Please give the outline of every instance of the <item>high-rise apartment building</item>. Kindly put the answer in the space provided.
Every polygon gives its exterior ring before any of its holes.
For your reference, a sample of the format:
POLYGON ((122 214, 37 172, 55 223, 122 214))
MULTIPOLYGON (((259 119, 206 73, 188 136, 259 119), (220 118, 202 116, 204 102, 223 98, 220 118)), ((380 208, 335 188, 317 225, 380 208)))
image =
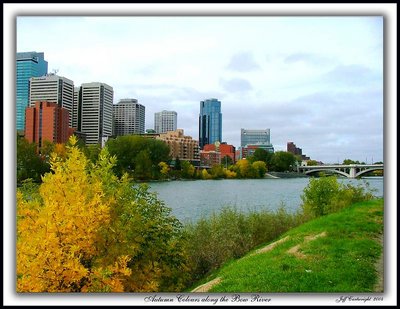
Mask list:
POLYGON ((81 126, 80 131, 85 134, 86 144, 96 144, 101 143, 112 135, 113 101, 113 88, 105 83, 95 82, 90 83, 83 83, 81 86, 81 103, 80 101, 81 109, 81 126))
POLYGON ((136 134, 141 134, 145 133, 145 106, 141 104, 140 105, 136 99, 121 99, 117 104, 113 105, 114 135, 119 136, 123 135, 136 134))
POLYGON ((198 141, 193 140, 191 136, 185 136, 183 129, 178 129, 175 131, 169 131, 165 133, 161 133, 155 137, 157 140, 161 140, 165 142, 170 148, 170 155, 172 159, 178 158, 181 160, 185 160, 189 161, 196 166, 198 166, 199 160, 199 148, 198 141))
POLYGON ((32 107, 26 108, 25 137, 30 143, 35 142, 39 148, 42 147, 44 141, 48 141, 54 143, 66 143, 69 137, 72 133, 72 130, 69 126, 69 112, 67 109, 60 107, 56 102, 39 101, 32 107))
POLYGON ((169 131, 176 131, 177 129, 177 113, 174 111, 169 111, 163 110, 162 112, 158 112, 154 114, 154 130, 158 133, 165 133, 169 131))
POLYGON ((73 81, 67 78, 59 76, 55 74, 49 74, 39 77, 34 77, 30 78, 30 87, 29 98, 30 106, 33 107, 37 101, 44 101, 57 103, 61 107, 67 109, 69 113, 69 126, 72 127, 73 102, 74 92, 74 86, 73 81))
POLYGON ((25 111, 29 104, 29 81, 31 77, 36 77, 46 75, 48 70, 48 62, 44 60, 44 52, 19 52, 16 56, 16 130, 24 130, 25 126, 25 111))
POLYGON ((211 98, 200 102, 199 128, 199 143, 200 149, 203 149, 204 145, 208 144, 212 144, 216 142, 222 142, 222 123, 221 102, 215 98, 211 98))

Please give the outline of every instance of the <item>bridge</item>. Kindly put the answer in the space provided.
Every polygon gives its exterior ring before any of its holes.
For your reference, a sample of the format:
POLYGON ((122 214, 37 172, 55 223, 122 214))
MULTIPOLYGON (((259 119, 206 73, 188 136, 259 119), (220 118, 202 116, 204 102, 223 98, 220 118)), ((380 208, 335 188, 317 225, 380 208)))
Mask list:
POLYGON ((372 171, 379 170, 384 170, 384 164, 352 164, 348 165, 328 165, 306 166, 298 166, 297 171, 308 175, 319 172, 328 172, 339 174, 348 178, 356 178, 361 176, 372 171))

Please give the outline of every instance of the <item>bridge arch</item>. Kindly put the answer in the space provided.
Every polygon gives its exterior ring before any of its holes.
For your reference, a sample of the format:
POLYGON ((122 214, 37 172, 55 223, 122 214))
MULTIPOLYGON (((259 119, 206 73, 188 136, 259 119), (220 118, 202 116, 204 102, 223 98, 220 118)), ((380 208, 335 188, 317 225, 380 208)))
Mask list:
POLYGON ((306 175, 308 175, 312 174, 316 172, 324 172, 328 171, 334 173, 339 174, 348 178, 350 177, 350 174, 349 174, 345 172, 333 169, 327 169, 322 168, 320 169, 313 169, 305 172, 306 175))
POLYGON ((357 177, 359 177, 364 174, 368 173, 372 171, 379 170, 383 170, 383 167, 372 167, 374 168, 370 168, 368 169, 362 170, 354 175, 357 177))

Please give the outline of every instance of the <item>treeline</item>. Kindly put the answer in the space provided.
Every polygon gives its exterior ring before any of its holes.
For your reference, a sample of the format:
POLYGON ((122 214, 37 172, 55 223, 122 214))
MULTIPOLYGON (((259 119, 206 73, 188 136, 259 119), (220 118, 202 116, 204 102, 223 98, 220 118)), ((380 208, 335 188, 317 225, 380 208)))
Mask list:
MULTIPOLYGON (((113 169, 116 175, 121 176, 126 173, 134 180, 143 181, 169 179, 207 179, 238 178, 263 178, 267 171, 275 171, 280 172, 292 170, 300 159, 290 153, 282 151, 270 153, 262 149, 257 149, 254 154, 246 159, 238 160, 234 165, 230 157, 222 158, 222 164, 217 164, 208 169, 196 167, 188 161, 177 158, 171 158, 169 146, 162 141, 135 135, 129 135, 107 140, 106 145, 111 156, 116 156, 117 160, 113 169)), ((17 183, 19 184, 26 179, 32 179, 36 182, 41 182, 41 175, 50 171, 50 155, 54 152, 60 155, 65 153, 67 145, 50 143, 45 141, 43 146, 39 150, 36 144, 30 143, 22 137, 17 137, 17 183)), ((79 140, 76 145, 90 161, 96 162, 102 148, 98 145, 86 145, 79 140)))
POLYGON ((272 240, 289 229, 315 217, 338 211, 354 202, 373 198, 372 194, 361 187, 345 186, 338 184, 336 178, 330 177, 312 180, 302 196, 303 204, 300 211, 294 214, 287 213, 283 207, 275 212, 241 213, 232 208, 226 208, 220 213, 185 226, 171 214, 171 210, 142 184, 133 184, 127 172, 120 176, 115 172, 117 160, 106 147, 99 152, 97 161, 92 162, 78 145, 73 136, 64 148, 51 153, 49 158, 50 172, 46 173, 41 184, 36 184, 26 180, 17 191, 17 208, 16 275, 18 292, 172 292, 183 291, 230 259, 241 257, 253 247, 272 240))

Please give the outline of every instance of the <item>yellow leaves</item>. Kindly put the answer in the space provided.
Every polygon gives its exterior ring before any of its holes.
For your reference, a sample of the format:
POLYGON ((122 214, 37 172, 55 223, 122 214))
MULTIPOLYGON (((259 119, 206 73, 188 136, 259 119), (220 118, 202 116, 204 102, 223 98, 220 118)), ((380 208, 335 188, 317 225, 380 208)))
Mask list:
POLYGON ((82 264, 82 259, 89 261, 97 255, 96 242, 98 238, 98 230, 104 225, 109 223, 110 215, 110 200, 105 199, 102 189, 102 184, 98 177, 90 177, 86 169, 88 162, 82 153, 75 147, 68 147, 64 161, 54 152, 51 161, 53 173, 49 173, 44 176, 39 191, 42 200, 41 204, 35 200, 24 200, 22 193, 17 191, 17 236, 17 291, 22 292, 61 292, 79 290, 80 281, 88 275, 90 270, 82 264))
POLYGON ((92 273, 90 274, 88 283, 82 288, 82 292, 124 292, 124 284, 127 278, 131 275, 131 271, 128 267, 128 263, 131 258, 127 255, 117 257, 117 261, 113 264, 105 268, 102 267, 94 268, 92 273))

